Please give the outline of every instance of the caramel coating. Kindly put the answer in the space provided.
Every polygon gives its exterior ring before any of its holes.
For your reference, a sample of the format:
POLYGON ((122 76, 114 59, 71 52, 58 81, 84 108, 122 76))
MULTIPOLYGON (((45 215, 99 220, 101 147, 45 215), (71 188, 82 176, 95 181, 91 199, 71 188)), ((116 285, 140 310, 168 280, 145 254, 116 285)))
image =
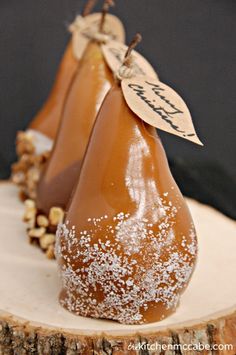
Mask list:
POLYGON ((54 140, 56 136, 57 131, 60 121, 64 103, 66 96, 74 76, 75 75, 79 65, 79 61, 74 56, 73 52, 72 39, 68 45, 65 52, 63 57, 51 92, 47 100, 41 109, 31 123, 29 128, 36 130, 44 134, 48 137, 54 140))
POLYGON ((79 69, 74 81, 67 99, 57 137, 49 160, 38 186, 37 199, 37 208, 47 214, 51 207, 56 206, 65 209, 79 175, 82 162, 88 142, 95 120, 98 111, 104 98, 114 81, 113 76, 106 64, 99 44, 95 42, 90 42, 81 60, 79 69))
POLYGON ((65 224, 60 225, 57 232, 56 255, 60 270, 62 285, 60 296, 60 304, 71 312, 78 315, 111 319, 128 324, 139 324, 159 321, 175 311, 182 293, 189 281, 195 265, 197 253, 197 239, 192 219, 187 206, 171 174, 162 144, 154 128, 146 124, 133 113, 126 104, 120 87, 114 86, 106 97, 97 118, 84 161, 79 180, 67 213, 65 224))

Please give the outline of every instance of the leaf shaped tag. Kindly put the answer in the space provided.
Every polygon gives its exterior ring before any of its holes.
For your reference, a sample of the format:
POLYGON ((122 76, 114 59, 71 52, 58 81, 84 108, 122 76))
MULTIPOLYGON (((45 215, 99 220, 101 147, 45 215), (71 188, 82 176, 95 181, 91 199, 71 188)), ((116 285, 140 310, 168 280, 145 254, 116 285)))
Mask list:
POLYGON ((197 136, 195 131, 190 113, 187 106, 181 97, 171 88, 165 84, 155 79, 146 77, 134 77, 130 79, 123 79, 121 82, 123 94, 128 105, 132 111, 144 121, 155 127, 193 142, 200 145, 203 145, 197 136))
MULTIPOLYGON (((119 70, 123 64, 124 60, 128 47, 122 43, 115 41, 110 41, 102 46, 102 50, 106 61, 111 70, 116 74, 120 71, 119 70)), ((136 51, 132 50, 132 67, 135 75, 144 75, 149 77, 158 78, 157 74, 154 69, 148 61, 140 54, 136 51)))
MULTIPOLYGON (((79 60, 82 56, 90 39, 90 35, 94 33, 94 34, 99 32, 99 28, 102 14, 100 13, 94 13, 85 17, 77 16, 75 20, 69 27, 70 31, 72 32, 72 36, 73 50, 76 58, 79 60)), ((121 42, 125 42, 125 32, 124 27, 122 23, 119 18, 111 14, 107 14, 105 19, 104 30, 105 34, 116 40, 121 42)))

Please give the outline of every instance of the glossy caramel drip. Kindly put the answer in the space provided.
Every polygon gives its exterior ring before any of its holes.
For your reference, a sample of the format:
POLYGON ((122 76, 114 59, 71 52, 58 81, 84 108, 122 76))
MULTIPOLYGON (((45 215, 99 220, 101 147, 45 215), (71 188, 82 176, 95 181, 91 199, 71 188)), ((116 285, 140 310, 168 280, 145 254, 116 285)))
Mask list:
POLYGON ((108 68, 103 58, 99 43, 91 42, 88 46, 80 63, 80 67, 74 81, 66 102, 59 131, 54 146, 52 153, 44 173, 39 184, 37 198, 37 207, 48 214, 49 209, 54 206, 65 208, 80 172, 81 165, 97 113, 105 96, 109 90, 114 80, 111 72, 108 68))
POLYGON ((85 158, 79 180, 67 213, 67 223, 58 227, 56 252, 63 284, 60 299, 61 304, 70 311, 78 315, 117 320, 122 323, 139 324, 161 320, 174 311, 178 304, 180 295, 188 283, 195 264, 197 252, 197 243, 195 231, 189 210, 170 172, 164 150, 154 128, 146 124, 133 113, 126 104, 120 87, 114 86, 107 96, 98 115, 85 158))
POLYGON ((55 139, 61 116, 65 98, 69 89, 71 83, 76 72, 78 68, 79 62, 75 57, 73 52, 72 39, 67 47, 63 57, 52 89, 47 100, 41 109, 31 123, 29 128, 36 130, 44 134, 51 139, 55 139))

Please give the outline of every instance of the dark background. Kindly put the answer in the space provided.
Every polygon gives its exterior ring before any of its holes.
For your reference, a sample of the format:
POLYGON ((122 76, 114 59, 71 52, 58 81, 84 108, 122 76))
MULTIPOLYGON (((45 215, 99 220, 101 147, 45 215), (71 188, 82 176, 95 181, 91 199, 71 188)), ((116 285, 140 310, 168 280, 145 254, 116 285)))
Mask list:
MULTIPOLYGON (((205 144, 203 148, 174 136, 164 133, 160 133, 170 161, 173 173, 184 193, 215 206, 230 216, 236 218, 236 166, 235 162, 236 144, 235 134, 236 126, 236 0, 116 0, 116 7, 111 11, 123 20, 127 31, 128 42, 138 30, 144 36, 138 50, 147 57, 156 69, 162 81, 173 87, 186 101, 192 113, 194 123, 200 138, 205 144)), ((59 62, 69 38, 66 27, 80 11, 85 1, 71 0, 0 0, 0 163, 0 178, 9 177, 10 163, 15 160, 14 140, 17 130, 25 128, 45 100, 51 87, 59 62)))

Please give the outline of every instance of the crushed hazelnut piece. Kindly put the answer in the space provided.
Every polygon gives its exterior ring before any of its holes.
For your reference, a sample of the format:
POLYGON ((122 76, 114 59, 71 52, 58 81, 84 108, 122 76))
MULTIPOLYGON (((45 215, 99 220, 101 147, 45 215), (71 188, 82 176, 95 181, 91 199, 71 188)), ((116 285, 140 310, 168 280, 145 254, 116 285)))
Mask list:
POLYGON ((60 223, 62 223, 64 216, 64 212, 61 208, 57 207, 54 207, 50 209, 49 216, 49 221, 52 226, 56 226, 60 223))

